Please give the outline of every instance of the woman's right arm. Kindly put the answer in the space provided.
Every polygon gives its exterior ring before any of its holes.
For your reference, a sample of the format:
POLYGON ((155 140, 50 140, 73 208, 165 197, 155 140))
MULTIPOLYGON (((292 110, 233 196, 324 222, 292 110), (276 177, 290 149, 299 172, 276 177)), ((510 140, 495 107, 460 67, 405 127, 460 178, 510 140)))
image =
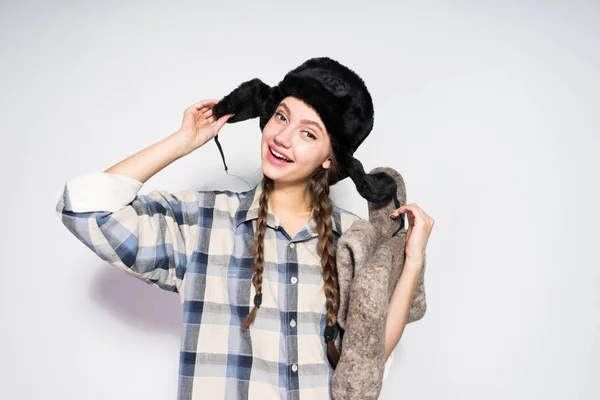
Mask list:
POLYGON ((171 193, 158 189, 146 195, 137 195, 143 183, 166 166, 205 144, 217 134, 231 114, 221 117, 217 122, 212 114, 212 108, 217 100, 207 100, 193 105, 185 110, 181 129, 168 137, 127 158, 104 171, 75 176, 65 184, 63 193, 56 207, 56 211, 64 225, 81 241, 101 258, 122 270, 155 286, 172 291, 178 291, 189 259, 195 248, 198 225, 204 224, 202 208, 214 205, 214 193, 188 190, 171 193))

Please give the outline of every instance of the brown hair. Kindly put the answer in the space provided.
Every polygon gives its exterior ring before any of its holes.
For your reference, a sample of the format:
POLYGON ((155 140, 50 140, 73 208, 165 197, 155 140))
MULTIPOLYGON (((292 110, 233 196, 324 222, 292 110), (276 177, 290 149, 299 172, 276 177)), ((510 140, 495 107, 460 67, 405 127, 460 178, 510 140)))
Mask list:
MULTIPOLYGON (((317 253, 321 257, 322 276, 324 284, 323 288, 326 299, 326 332, 330 332, 337 321, 337 315, 339 304, 339 288, 334 246, 333 241, 332 222, 333 204, 329 196, 330 186, 339 181, 339 172, 334 155, 331 153, 331 166, 326 169, 321 166, 311 175, 308 185, 308 190, 310 197, 310 207, 316 223, 316 230, 318 234, 317 253)), ((262 275, 264 268, 264 234, 266 226, 269 194, 273 189, 273 180, 264 175, 261 182, 262 191, 259 203, 258 218, 254 237, 253 250, 254 257, 252 281, 257 295, 254 306, 249 314, 240 326, 246 329, 253 323, 262 298, 262 275)), ((338 363, 340 355, 332 340, 327 339, 327 355, 330 365, 335 369, 338 363)))

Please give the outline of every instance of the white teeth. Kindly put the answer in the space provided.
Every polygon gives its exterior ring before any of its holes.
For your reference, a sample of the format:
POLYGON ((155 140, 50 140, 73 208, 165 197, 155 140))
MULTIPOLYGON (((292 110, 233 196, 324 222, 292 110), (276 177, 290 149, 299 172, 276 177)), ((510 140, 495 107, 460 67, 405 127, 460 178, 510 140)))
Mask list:
POLYGON ((293 161, 274 150, 275 149, 270 148, 271 152, 277 157, 285 160, 290 162, 293 161))

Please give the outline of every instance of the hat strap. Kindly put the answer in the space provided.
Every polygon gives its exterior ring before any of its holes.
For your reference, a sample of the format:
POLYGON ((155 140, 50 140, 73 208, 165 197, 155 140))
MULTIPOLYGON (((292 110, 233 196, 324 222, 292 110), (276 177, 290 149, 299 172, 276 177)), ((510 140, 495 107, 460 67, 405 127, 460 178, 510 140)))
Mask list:
POLYGON ((214 138, 215 143, 216 143, 222 159, 226 173, 228 170, 228 168, 225 161, 225 157, 223 152, 222 147, 219 141, 218 140, 218 136, 217 134, 214 138))

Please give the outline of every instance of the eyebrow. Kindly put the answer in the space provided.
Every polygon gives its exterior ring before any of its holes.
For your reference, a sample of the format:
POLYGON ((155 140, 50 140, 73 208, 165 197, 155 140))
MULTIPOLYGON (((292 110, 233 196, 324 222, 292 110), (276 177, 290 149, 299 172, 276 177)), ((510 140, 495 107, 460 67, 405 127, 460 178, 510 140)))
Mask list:
MULTIPOLYGON (((321 132, 322 134, 323 132, 323 131, 320 125, 316 122, 311 120, 303 119, 300 122, 302 123, 316 126, 321 132)), ((287 113, 291 115, 291 112, 289 108, 286 104, 282 102, 280 105, 282 107, 286 110, 287 113)))

